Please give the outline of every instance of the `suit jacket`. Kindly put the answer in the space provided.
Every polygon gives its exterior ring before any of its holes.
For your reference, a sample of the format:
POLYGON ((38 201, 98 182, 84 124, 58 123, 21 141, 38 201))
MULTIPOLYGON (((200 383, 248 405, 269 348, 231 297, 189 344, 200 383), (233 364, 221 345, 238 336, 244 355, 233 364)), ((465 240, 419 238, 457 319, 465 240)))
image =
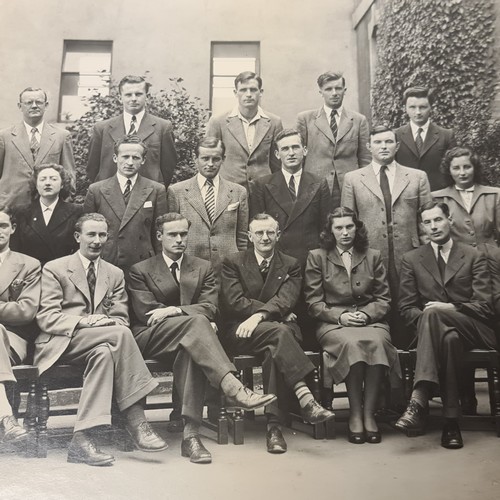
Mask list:
POLYGON ((41 262, 42 266, 47 262, 73 253, 77 250, 78 246, 74 237, 74 224, 83 212, 83 206, 66 202, 60 199, 56 205, 48 225, 45 224, 39 200, 37 199, 17 214, 17 227, 12 239, 12 248, 37 259, 41 262))
POLYGON ((400 277, 399 306, 402 317, 408 325, 416 326, 426 303, 430 301, 436 301, 454 303, 460 312, 472 317, 483 323, 488 324, 493 317, 491 289, 487 263, 485 256, 470 246, 454 241, 446 266, 444 284, 441 279, 435 255, 430 243, 403 255, 400 277))
POLYGON ((216 203, 215 214, 213 223, 210 222, 196 176, 192 178, 169 186, 167 193, 167 211, 180 213, 191 222, 188 244, 186 254, 198 257, 210 261, 217 275, 221 273, 222 259, 227 255, 247 248, 248 211, 247 193, 244 187, 221 178, 216 203))
POLYGON ((250 219, 256 214, 264 212, 269 214, 279 222, 281 234, 278 244, 279 249, 289 255, 298 259, 304 267, 309 250, 319 248, 319 236, 325 225, 330 205, 330 194, 326 180, 304 171, 302 173, 296 200, 293 202, 284 176, 281 170, 280 171, 257 180, 252 184, 250 202, 250 219))
MULTIPOLYGON (((146 145, 148 149, 144 165, 141 168, 141 175, 150 179, 168 186, 172 178, 176 166, 177 158, 173 133, 172 124, 168 121, 150 114, 146 112, 136 133, 146 145)), ((94 127, 90 143, 87 170, 87 177, 93 182, 109 178, 115 175, 117 171, 116 163, 113 162, 114 144, 126 135, 123 114, 97 123, 94 127)))
POLYGON ((336 140, 334 138, 323 107, 319 109, 301 112, 297 117, 297 127, 302 137, 303 143, 308 150, 304 165, 305 170, 311 172, 320 178, 327 180, 331 193, 333 186, 335 173, 337 174, 340 188, 342 188, 344 175, 348 172, 367 165, 371 162, 371 154, 366 146, 369 141, 369 126, 365 116, 353 111, 344 108, 340 116, 340 120, 336 140))
MULTIPOLYGON (((397 165, 392 194, 392 213, 394 254, 396 269, 399 270, 401 258, 404 253, 420 245, 419 232, 419 226, 417 215, 419 208, 431 199, 430 189, 426 174, 418 170, 397 165)), ((359 219, 363 221, 368 231, 370 247, 379 250, 387 267, 389 249, 388 240, 388 233, 384 200, 380 185, 371 165, 345 175, 341 204, 357 212, 359 219)))
POLYGON ((221 296, 222 316, 229 330, 236 328, 239 324, 257 312, 262 313, 266 320, 272 320, 279 321, 293 311, 300 295, 302 280, 300 265, 297 260, 275 249, 274 255, 269 268, 268 275, 264 283, 253 249, 249 249, 226 257, 223 262, 221 296))
MULTIPOLYGON (((94 310, 92 311, 91 298, 85 271, 78 253, 48 262, 44 267, 42 273, 42 283, 41 306, 36 317, 37 322, 41 332, 35 342, 35 363, 42 373, 52 366, 60 357, 68 346, 78 327, 78 322, 92 314, 103 314, 115 320, 117 324, 128 326, 129 322, 127 300, 123 271, 100 258, 98 267, 94 298, 94 310)), ((81 329, 78 334, 91 335, 91 329, 81 329)))
POLYGON ((116 174, 111 178, 92 184, 89 188, 84 205, 84 212, 97 212, 105 216, 108 222, 109 236, 102 253, 102 257, 109 262, 121 268, 127 268, 134 264, 150 257, 160 250, 161 245, 156 236, 155 220, 158 216, 167 212, 165 189, 163 185, 145 178, 139 175, 130 194, 129 202, 126 206, 124 200, 116 174))
POLYGON ((213 136, 222 140, 226 149, 226 157, 219 174, 229 181, 242 185, 248 190, 249 183, 256 179, 279 169, 280 163, 275 156, 274 151, 275 138, 283 128, 281 118, 265 111, 268 118, 262 117, 257 121, 253 147, 252 151, 249 151, 246 138, 241 120, 236 116, 230 116, 230 112, 209 119, 206 136, 213 136))
POLYGON ((332 250, 319 249, 311 251, 308 257, 305 276, 304 294, 310 316, 319 321, 317 332, 319 336, 333 328, 343 328, 338 323, 341 314, 345 312, 362 311, 369 317, 370 325, 383 328, 388 331, 389 327, 385 321, 390 309, 390 294, 382 259, 379 251, 371 249, 361 252, 354 250, 352 256, 351 275, 349 276, 341 257, 336 248, 332 250))
POLYGON ((432 196, 438 200, 446 203, 450 209, 450 214, 453 220, 451 228, 452 236, 454 240, 474 246, 484 243, 498 246, 500 243, 500 188, 479 185, 475 185, 470 214, 466 209, 463 203, 460 193, 452 186, 433 192, 432 196))
POLYGON ((0 267, 0 324, 7 330, 23 338, 27 341, 32 340, 36 337, 38 330, 34 320, 40 303, 40 273, 41 269, 40 264, 36 259, 11 250, 0 267))
POLYGON ((30 203, 30 180, 33 174, 34 167, 45 163, 54 163, 63 165, 74 178, 76 174, 70 133, 51 124, 44 122, 38 154, 34 161, 30 147, 30 141, 24 123, 22 122, 12 127, 0 131, 0 205, 6 205, 19 207, 30 203))
POLYGON ((416 146, 409 123, 395 130, 396 135, 400 143, 399 149, 396 154, 396 161, 405 166, 422 170, 427 173, 430 185, 432 190, 437 190, 446 187, 447 181, 440 171, 439 167, 444 154, 447 150, 455 145, 454 130, 443 128, 431 122, 430 122, 421 153, 418 155, 416 146))

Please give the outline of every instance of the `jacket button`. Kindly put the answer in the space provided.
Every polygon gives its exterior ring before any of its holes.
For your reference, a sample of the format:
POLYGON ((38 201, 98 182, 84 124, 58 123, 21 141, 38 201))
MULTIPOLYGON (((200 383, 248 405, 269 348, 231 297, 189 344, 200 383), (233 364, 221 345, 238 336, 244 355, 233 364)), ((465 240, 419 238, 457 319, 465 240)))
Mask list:
POLYGON ((356 283, 357 286, 360 286, 360 282, 358 280, 356 283))
POLYGON ((383 238, 387 238, 387 235, 385 234, 383 234, 383 238))
POLYGON ((354 274, 356 273, 356 269, 352 269, 351 273, 354 274))
POLYGON ((385 225, 385 221, 382 221, 382 225, 385 225))

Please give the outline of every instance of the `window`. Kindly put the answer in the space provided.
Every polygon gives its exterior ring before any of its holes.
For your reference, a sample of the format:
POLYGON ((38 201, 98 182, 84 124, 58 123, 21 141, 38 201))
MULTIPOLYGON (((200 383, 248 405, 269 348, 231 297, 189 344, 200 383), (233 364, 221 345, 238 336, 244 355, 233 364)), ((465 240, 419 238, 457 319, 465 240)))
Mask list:
POLYGON ((109 91, 111 67, 112 41, 91 41, 65 40, 60 91, 59 114, 59 122, 65 122, 74 121, 82 116, 88 110, 84 99, 96 91, 106 95, 109 91))
POLYGON ((234 87, 234 80, 237 75, 244 71, 252 71, 258 74, 260 73, 260 46, 259 42, 212 42, 211 53, 211 80, 210 105, 213 114, 218 114, 233 108, 235 104, 233 91, 234 87))

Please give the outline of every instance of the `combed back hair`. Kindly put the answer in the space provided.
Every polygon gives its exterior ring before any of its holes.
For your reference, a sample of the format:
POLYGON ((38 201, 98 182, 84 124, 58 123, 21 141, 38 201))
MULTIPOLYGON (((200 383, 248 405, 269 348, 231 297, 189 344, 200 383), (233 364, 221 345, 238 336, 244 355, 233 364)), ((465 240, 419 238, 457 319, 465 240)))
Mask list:
POLYGON ((483 167, 479 156, 475 151, 468 147, 457 146, 447 150, 440 164, 440 170, 447 182, 447 185, 453 185, 454 182, 450 172, 451 163, 454 158, 464 157, 469 157, 470 162, 474 169, 474 174, 473 178, 475 183, 479 183, 483 182, 483 167))
POLYGON ((284 129, 278 133, 278 134, 275 139, 275 146, 277 150, 278 148, 278 142, 284 138, 297 135, 299 138, 302 146, 302 138, 298 130, 297 129, 287 128, 289 129, 284 129))
POLYGON ((47 169, 51 168, 59 173, 61 180, 61 189, 58 196, 62 199, 67 199, 70 195, 72 191, 72 176, 64 166, 54 163, 45 163, 34 167, 33 173, 30 181, 30 192, 32 200, 37 200, 40 196, 37 190, 37 181, 40 173, 47 169))
POLYGON ((249 71, 244 71, 236 76, 234 83, 235 89, 239 88, 238 87, 238 84, 247 82, 249 80, 254 79, 258 82, 259 89, 262 89, 262 82, 263 84, 261 77, 256 74, 256 73, 249 71))
POLYGON ((22 97, 25 92, 32 92, 39 91, 43 93, 44 95, 45 101, 46 103, 48 99, 47 94, 43 89, 39 88, 32 87, 28 87, 21 91, 21 92, 19 95, 19 102, 23 101, 22 100, 22 97))
POLYGON ((210 149, 221 148, 222 156, 225 157, 225 146, 223 142, 219 138, 211 136, 206 137, 199 140, 196 146, 195 153, 196 157, 199 157, 201 147, 210 149))
POLYGON ((375 125, 371 128, 370 133, 370 137, 371 137, 378 134, 386 132, 390 132, 394 133, 397 142, 399 142, 393 129, 389 126, 385 124, 380 124, 382 125, 375 125))
POLYGON ((319 76, 317 79, 317 83, 319 88, 321 88, 328 82, 337 80, 342 79, 342 83, 344 88, 345 86, 345 79, 342 73, 337 71, 327 71, 319 76))
POLYGON ((351 218, 356 227, 356 233, 353 244, 354 249, 361 252, 365 251, 369 247, 369 243, 367 229, 363 222, 359 220, 355 212, 347 207, 338 207, 331 212, 327 217, 327 220, 323 230, 320 235, 320 246, 327 250, 331 250, 336 247, 337 243, 332 231, 333 222, 335 218, 347 217, 351 218))
POLYGON ((127 135, 118 140, 114 145, 114 154, 118 156, 119 147, 123 144, 136 144, 142 146, 143 150, 143 158, 145 158, 147 153, 147 147, 140 137, 135 134, 127 135))
POLYGON ((422 221, 422 215, 424 211, 430 210, 434 208, 440 208, 443 213, 446 217, 450 217, 450 212, 449 207, 445 202, 441 202, 435 199, 432 200, 428 202, 427 202, 423 205, 422 205, 418 211, 418 219, 421 223, 422 221))
POLYGON ((79 217, 79 218, 76 222, 74 228, 75 232, 81 234, 83 225, 86 221, 104 222, 109 227, 108 221, 106 219, 102 214, 96 213, 86 213, 79 217))
POLYGON ((409 97, 422 98, 427 98, 431 107, 434 102, 434 91, 426 87, 420 86, 416 86, 414 87, 410 87, 405 90, 403 94, 403 103, 405 106, 409 97))
POLYGON ((0 204, 0 213, 2 213, 6 214, 9 218, 12 226, 16 224, 16 219, 14 210, 9 206, 0 204))
POLYGON ((148 93, 150 89, 151 85, 150 83, 146 81, 144 77, 140 76, 132 75, 126 75, 120 81, 118 86, 120 94, 122 93, 123 86, 126 84, 137 84, 144 83, 145 85, 145 89, 146 93, 148 93))
POLYGON ((184 216, 178 213, 174 212, 170 212, 165 214, 158 216, 155 221, 155 226, 157 231, 163 234, 163 228, 164 224, 170 222, 186 220, 188 224, 188 229, 191 225, 191 221, 184 216))
POLYGON ((259 213, 255 215, 254 215, 250 221, 249 224, 249 229, 254 221, 271 220, 275 222, 276 224, 277 229, 279 232, 279 223, 275 218, 270 215, 266 213, 259 213))

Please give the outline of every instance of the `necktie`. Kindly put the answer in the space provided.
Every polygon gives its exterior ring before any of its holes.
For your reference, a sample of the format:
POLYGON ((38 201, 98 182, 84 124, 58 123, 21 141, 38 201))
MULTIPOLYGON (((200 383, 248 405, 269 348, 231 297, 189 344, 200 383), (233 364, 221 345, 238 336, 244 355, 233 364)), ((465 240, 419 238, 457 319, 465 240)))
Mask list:
POLYGON ((390 190, 389 183, 386 172, 387 166, 383 165, 380 169, 380 185, 383 195, 386 212, 386 217, 387 223, 390 223, 392 219, 392 199, 390 190))
POLYGON ((137 133, 136 127, 137 121, 137 119, 135 115, 133 115, 131 119, 131 123, 128 135, 133 135, 137 133))
POLYGON ((179 281, 177 275, 178 266, 177 262, 173 262, 170 267, 171 272, 174 280, 178 286, 180 286, 179 281))
POLYGON ((207 179, 205 185, 206 183, 207 188, 205 200, 205 204, 208 216, 211 223, 213 223, 215 214, 215 194, 213 182, 211 179, 207 179))
POLYGON ((37 130, 34 126, 31 130, 30 147, 33 157, 34 160, 36 160, 39 148, 39 143, 36 136, 37 130))
POLYGON ((444 246, 440 245, 438 247, 438 255, 437 260, 438 266, 442 281, 444 282, 445 274, 446 264, 442 255, 442 251, 443 247, 444 246))
POLYGON ((46 225, 47 227, 49 223, 51 218, 52 213, 52 209, 48 207, 46 207, 45 209, 44 207, 43 214, 44 221, 46 225))
POLYGON ((415 142, 418 154, 420 155, 423 147, 423 140, 421 135, 423 131, 423 129, 422 128, 418 128, 417 133, 415 140, 415 142))
POLYGON ((259 269, 264 280, 266 279, 269 269, 269 262, 267 259, 263 259, 259 266, 259 269))
POLYGON ((338 130, 336 119, 337 112, 336 110, 332 110, 331 112, 330 119, 330 126, 334 140, 336 141, 336 137, 338 130))
POLYGON ((346 250, 341 253, 341 257, 343 261, 345 267, 349 276, 351 275, 352 259, 352 257, 350 251, 346 250))
POLYGON ((295 184, 294 177, 295 176, 291 175, 290 180, 288 186, 289 191, 293 201, 296 201, 296 189, 295 184))
POLYGON ((92 312, 94 312, 94 298, 96 282, 95 265, 93 261, 92 260, 89 264, 87 272, 87 277, 88 285, 90 293, 92 309, 92 312))
POLYGON ((130 179, 127 179, 126 185, 125 188, 123 195, 124 200, 126 205, 127 205, 130 197, 131 188, 131 184, 132 184, 130 179))

